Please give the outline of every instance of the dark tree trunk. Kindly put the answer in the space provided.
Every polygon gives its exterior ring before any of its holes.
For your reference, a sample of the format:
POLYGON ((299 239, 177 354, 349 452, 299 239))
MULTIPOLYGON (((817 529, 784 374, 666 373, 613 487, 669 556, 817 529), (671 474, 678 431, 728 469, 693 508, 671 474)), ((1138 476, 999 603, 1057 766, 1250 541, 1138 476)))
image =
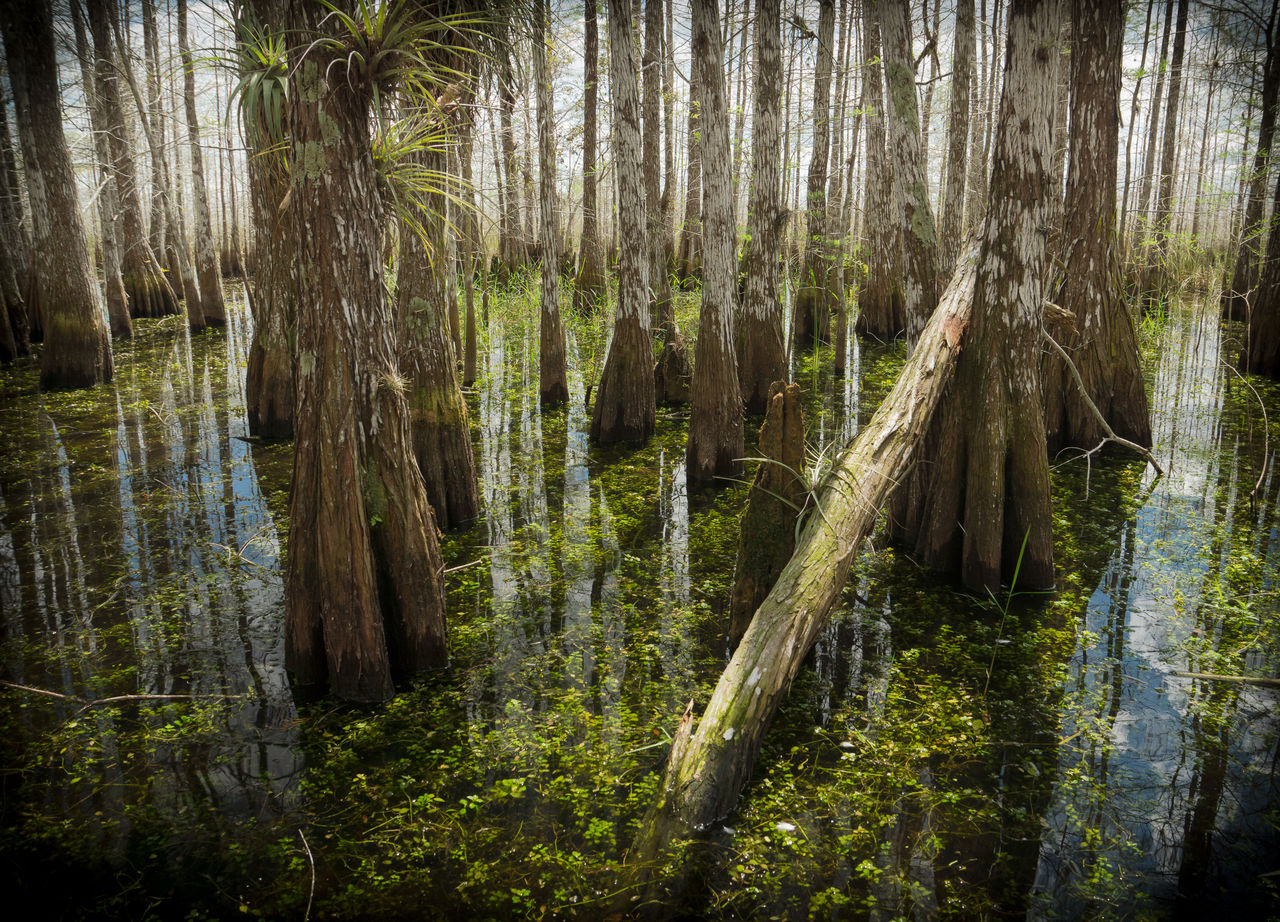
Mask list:
POLYGON ((645 0, 645 42, 642 62, 643 82, 643 127, 642 154, 646 201, 647 231, 649 250, 649 281, 652 323, 662 329, 664 340, 676 335, 671 283, 666 264, 665 228, 661 195, 661 128, 660 117, 662 13, 662 0, 645 0))
POLYGON ((763 413, 768 403, 771 383, 788 378, 782 307, 778 292, 781 215, 779 196, 779 141, 781 106, 781 73, 780 0, 760 0, 756 7, 757 27, 755 90, 752 124, 753 165, 750 195, 746 289, 738 335, 737 358, 741 393, 747 414, 763 413))
MULTIPOLYGON (((590 438, 603 443, 647 441, 654 431, 656 416, 648 287, 649 253, 646 246, 623 246, 619 254, 619 291, 613 338, 601 377, 593 408, 590 438)), ((621 236, 627 241, 645 241, 647 237, 642 166, 640 111, 629 0, 611 0, 608 10, 610 46, 610 71, 613 101, 613 142, 619 194, 618 215, 621 236)))
POLYGON ((584 9, 585 25, 584 70, 583 159, 583 218, 578 267, 574 290, 574 307, 579 311, 595 311, 607 295, 607 283, 604 268, 603 246, 599 230, 597 195, 597 160, 598 38, 597 7, 596 0, 586 0, 584 9))
MULTIPOLYGON (((1072 14, 1076 35, 1071 55, 1071 134, 1064 221, 1062 261, 1065 272, 1056 302, 1075 318, 1071 327, 1051 331, 1071 356, 1087 389, 1087 395, 1117 435, 1146 447, 1151 445, 1151 428, 1134 324, 1122 298, 1116 214, 1117 160, 1119 149, 1119 126, 1113 115, 1121 84, 1123 13, 1121 3, 1074 0, 1072 14)), ((1044 385, 1048 450, 1053 454, 1068 446, 1089 450, 1099 444, 1106 434, 1072 377, 1055 352, 1046 356, 1044 385)))
POLYGON ((29 262, 31 247, 22 223, 23 210, 7 112, 7 101, 0 90, 0 240, 3 244, 3 264, 0 268, 0 306, 8 333, 5 341, 12 350, 9 358, 30 354, 31 320, 27 296, 31 274, 29 262))
POLYGON ((1251 293, 1258 282, 1260 258, 1263 252, 1266 229, 1263 215, 1271 150, 1274 138, 1277 103, 1280 97, 1280 29, 1276 29, 1276 14, 1280 3, 1272 2, 1266 56, 1263 70, 1260 118, 1252 168, 1249 175, 1243 230, 1232 275, 1221 297, 1224 316, 1230 319, 1244 320, 1247 316, 1251 293))
POLYGON ((1178 119, 1182 85, 1182 70, 1185 47, 1189 4, 1187 0, 1179 0, 1177 21, 1172 58, 1169 69, 1169 86, 1155 219, 1154 224, 1154 246, 1147 258, 1143 290, 1148 296, 1159 297, 1167 288, 1169 270, 1167 264, 1174 195, 1173 187, 1178 133, 1178 119))
POLYGON ((803 267, 797 290, 793 320, 793 341, 798 349, 829 341, 830 318, 833 302, 827 283, 831 259, 827 237, 827 173, 830 143, 830 106, 835 10, 834 0, 820 0, 813 102, 813 132, 807 191, 807 219, 803 267))
POLYGON ((117 231, 124 285, 134 316, 153 317, 177 312, 177 299, 150 247, 146 233, 137 186, 137 175, 130 136, 126 128, 117 76, 116 57, 111 43, 112 21, 116 14, 114 0, 87 0, 88 17, 96 55, 95 84, 108 124, 108 139, 111 152, 111 165, 120 209, 117 231))
POLYGON ((965 586, 995 592, 1017 569, 1020 588, 1040 588, 1054 585, 1048 465, 1039 364, 1047 266, 1043 228, 1053 192, 1049 185, 1058 28, 1057 0, 1014 0, 1010 7, 1008 49, 986 223, 976 280, 973 323, 958 361, 955 383, 933 421, 925 454, 932 462, 918 465, 896 495, 891 525, 896 538, 910 545, 932 567, 959 572, 965 586))
POLYGON ((877 9, 879 0, 868 0, 862 5, 866 42, 864 58, 868 63, 864 69, 867 140, 864 231, 867 248, 868 277, 862 289, 856 331, 882 340, 891 340, 907 332, 899 281, 901 274, 900 222, 893 218, 893 175, 887 158, 880 30, 877 9))
MULTIPOLYGON (((293 63, 289 100, 291 159, 295 165, 290 206, 296 250, 298 375, 295 426, 296 435, 286 589, 286 664, 303 685, 325 682, 338 697, 360 701, 381 701, 393 693, 392 672, 410 673, 447 664, 442 566, 435 525, 420 472, 410 453, 409 413, 395 356, 393 315, 386 296, 381 248, 382 213, 369 141, 371 88, 348 80, 341 48, 313 42, 308 55, 293 63)), ((304 4, 289 9, 296 36, 318 36, 322 10, 304 4)))
MULTIPOLYGON (((1238 361, 1244 370, 1266 375, 1273 378, 1280 378, 1280 234, 1273 230, 1270 236, 1261 277, 1250 316, 1247 344, 1238 361)), ((1280 207, 1280 178, 1278 176, 1273 200, 1276 207, 1280 207)))
POLYGON ((970 87, 975 45, 974 0, 958 0, 949 120, 945 191, 945 201, 942 209, 938 277, 943 286, 949 281, 962 245, 964 221, 966 155, 968 144, 970 103, 970 87))
POLYGON ((94 58, 90 51, 81 5, 77 0, 72 0, 71 9, 77 56, 79 60, 83 86, 89 110, 94 150, 100 185, 98 212, 100 221, 103 286, 109 325, 113 336, 132 336, 132 324, 122 278, 119 253, 113 217, 119 212, 118 198, 110 171, 110 156, 106 136, 107 131, 105 114, 96 90, 96 82, 93 69, 94 58))
POLYGON ((540 249, 541 267, 540 362, 539 386, 542 406, 561 406, 569 400, 565 363, 566 341, 559 305, 559 262, 557 257, 559 238, 557 222, 558 202, 555 185, 556 177, 553 99, 547 55, 549 0, 535 0, 533 48, 533 63, 537 97, 537 121, 539 144, 540 249))
POLYGON ((700 68, 694 66, 690 75, 689 108, 687 123, 686 153, 685 207, 676 256, 675 276, 685 288, 690 288, 695 280, 700 278, 702 255, 702 232, 701 219, 702 197, 702 166, 701 162, 703 145, 700 135, 702 131, 699 109, 700 88, 698 84, 700 68))
POLYGON ((41 0, 19 0, 0 10, 0 19, 15 102, 30 201, 37 283, 43 307, 43 350, 41 358, 41 385, 48 387, 81 387, 110 381, 114 372, 109 332, 103 320, 89 274, 90 258, 77 200, 75 175, 64 135, 51 8, 41 0))
POLYGON ((1155 158, 1159 140, 1160 116, 1160 109, 1167 73, 1169 42, 1173 22, 1174 0, 1168 0, 1162 40, 1157 65, 1157 78, 1149 111, 1143 171, 1136 216, 1137 223, 1145 235, 1149 214, 1149 207, 1155 172, 1156 163, 1155 158))
POLYGON ((752 617, 769 592, 792 555, 795 544, 798 510, 805 505, 805 488, 800 475, 805 469, 805 427, 800 385, 775 381, 771 388, 766 416, 759 433, 760 462, 754 479, 741 526, 730 605, 729 639, 731 646, 736 646, 746 630, 752 617))
POLYGON ((890 1, 878 3, 888 99, 889 153, 894 180, 895 204, 894 213, 902 228, 902 270, 901 281, 902 303, 908 341, 915 343, 937 303, 937 250, 936 227, 930 205, 922 155, 916 90, 911 51, 910 25, 905 4, 890 1))
POLYGON ((201 311, 207 325, 226 326, 226 311, 221 284, 222 274, 218 250, 212 230, 195 98, 194 60, 188 46, 186 0, 177 0, 179 51, 184 73, 184 105, 187 124, 191 163, 192 199, 195 220, 194 231, 195 266, 199 290, 201 311))
POLYGON ((738 475, 744 451, 743 416, 734 349, 734 307, 736 284, 730 150, 724 79, 724 55, 718 29, 719 13, 716 0, 694 4, 692 44, 702 123, 703 247, 704 266, 698 337, 695 349, 692 389, 692 408, 686 457, 689 481, 706 484, 717 477, 738 475))
MULTIPOLYGON (((453 268, 446 258, 449 227, 445 216, 447 197, 443 189, 428 199, 422 222, 430 244, 428 249, 409 226, 401 224, 401 249, 397 280, 400 367, 408 379, 407 396, 413 450, 439 527, 449 528, 474 519, 479 511, 479 493, 466 403, 459 386, 456 357, 449 332, 446 276, 453 268)), ((445 155, 436 151, 423 156, 426 169, 443 172, 445 155)))
MULTIPOLYGON (((264 98, 253 112, 243 111, 245 137, 249 148, 247 159, 250 201, 253 221, 252 252, 253 272, 245 287, 254 324, 246 374, 246 406, 250 433, 265 439, 288 439, 293 437, 295 381, 289 333, 294 321, 290 221, 281 208, 289 189, 288 168, 280 145, 284 142, 287 117, 283 87, 283 62, 268 55, 268 64, 247 53, 240 58, 242 79, 254 73, 260 84, 273 86, 273 94, 264 98)), ((268 31, 284 21, 284 0, 248 0, 241 26, 264 41, 263 51, 282 42, 280 33, 268 31)))

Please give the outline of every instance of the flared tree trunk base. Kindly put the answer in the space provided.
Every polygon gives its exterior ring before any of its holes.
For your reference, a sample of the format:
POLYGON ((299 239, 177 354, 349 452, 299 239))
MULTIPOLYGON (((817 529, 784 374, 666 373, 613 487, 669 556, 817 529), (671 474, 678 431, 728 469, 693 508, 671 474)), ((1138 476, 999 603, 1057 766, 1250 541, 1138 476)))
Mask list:
POLYGON ((641 443, 652 437, 656 424, 656 405, 654 385, 654 375, 650 373, 652 358, 652 347, 648 333, 643 329, 637 317, 618 323, 596 394, 589 434, 591 440, 603 444, 622 442, 641 443))

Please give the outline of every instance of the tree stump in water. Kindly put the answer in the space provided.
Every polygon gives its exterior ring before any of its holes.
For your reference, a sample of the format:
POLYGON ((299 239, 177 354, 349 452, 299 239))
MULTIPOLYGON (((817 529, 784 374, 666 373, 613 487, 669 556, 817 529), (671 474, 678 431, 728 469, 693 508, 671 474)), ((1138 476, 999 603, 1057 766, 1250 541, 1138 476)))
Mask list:
POLYGON ((690 400, 691 370, 686 346, 683 338, 672 325, 663 329, 664 344, 654 369, 654 375, 656 399, 657 404, 687 404, 690 400))
POLYGON ((806 490, 800 475, 804 465, 804 417, 799 384, 776 381, 770 387, 767 413, 760 430, 759 451, 762 458, 752 485, 741 527, 734 586, 731 595, 729 638, 731 647, 736 647, 756 611, 790 558, 795 547, 795 525, 806 490))

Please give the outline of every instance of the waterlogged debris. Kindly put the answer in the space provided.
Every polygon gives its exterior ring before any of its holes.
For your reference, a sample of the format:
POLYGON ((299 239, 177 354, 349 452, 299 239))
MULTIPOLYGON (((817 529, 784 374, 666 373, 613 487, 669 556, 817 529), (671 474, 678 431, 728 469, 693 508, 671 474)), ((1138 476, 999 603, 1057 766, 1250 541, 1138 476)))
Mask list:
POLYGON ((779 832, 790 833, 795 831, 797 827, 791 823, 783 821, 780 821, 775 824, 775 827, 779 832))

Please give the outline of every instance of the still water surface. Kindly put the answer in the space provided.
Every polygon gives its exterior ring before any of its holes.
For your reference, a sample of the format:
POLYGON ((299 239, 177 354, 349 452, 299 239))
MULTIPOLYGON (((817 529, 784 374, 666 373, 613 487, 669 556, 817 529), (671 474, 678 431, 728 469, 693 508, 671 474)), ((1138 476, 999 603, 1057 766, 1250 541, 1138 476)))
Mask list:
MULTIPOLYGON (((116 382, 90 391, 39 394, 31 362, 0 373, 0 606, 3 612, 4 828, 0 849, 19 887, 52 893, 52 909, 72 915, 261 913, 266 916, 600 917, 619 886, 618 866, 655 782, 670 728, 687 700, 703 701, 724 660, 723 626, 744 486, 690 496, 682 465, 687 416, 660 412, 658 436, 641 450, 590 447, 580 374, 568 409, 544 416, 536 398, 536 327, 515 303, 485 338, 484 373, 469 399, 484 508, 481 520, 446 540, 454 666, 372 712, 294 700, 282 665, 282 570, 289 450, 248 440, 243 395, 249 321, 241 306, 226 331, 190 337, 178 318, 140 322, 134 340, 116 343, 116 382)), ((1280 882, 1277 689, 1199 675, 1276 676, 1279 627, 1275 452, 1280 389, 1229 369, 1239 333, 1190 300, 1147 331, 1156 452, 1165 474, 1126 459, 1059 460, 1055 486, 1060 590, 1052 596, 979 601, 953 591, 886 547, 871 548, 775 726, 741 809, 667 870, 666 909, 684 915, 852 918, 1197 917, 1206 912, 1275 913, 1280 882)), ((850 378, 833 381, 812 358, 798 363, 814 450, 857 434, 901 365, 900 351, 851 343, 850 378)), ((571 367, 598 367, 602 324, 575 320, 571 367)))

